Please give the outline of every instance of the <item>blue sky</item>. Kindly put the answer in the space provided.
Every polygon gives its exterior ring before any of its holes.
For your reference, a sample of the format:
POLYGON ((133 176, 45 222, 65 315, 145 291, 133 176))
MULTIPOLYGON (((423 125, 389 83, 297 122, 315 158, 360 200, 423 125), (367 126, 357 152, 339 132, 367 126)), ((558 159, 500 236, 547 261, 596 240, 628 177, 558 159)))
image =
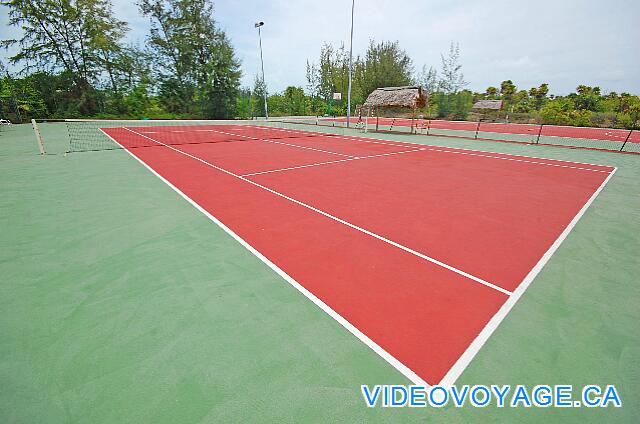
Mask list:
MULTIPOLYGON (((356 0, 354 31, 354 54, 363 54, 370 39, 398 41, 413 59, 416 72, 424 65, 440 68, 440 53, 445 52, 451 41, 460 42, 463 70, 470 89, 483 90, 490 85, 498 86, 503 79, 512 79, 518 87, 527 88, 548 81, 552 93, 563 94, 573 91, 578 84, 598 85, 605 91, 640 93, 640 58, 637 43, 640 38, 640 0, 539 0, 535 2, 520 0, 366 0, 356 0)), ((300 1, 286 0, 215 1, 215 18, 230 38, 242 63, 244 85, 251 85, 260 65, 257 32, 253 26, 254 21, 264 20, 263 39, 266 79, 270 92, 283 90, 288 85, 304 86, 306 60, 317 60, 322 41, 348 45, 351 0, 300 1)), ((140 16, 132 0, 113 0, 116 15, 130 24, 129 40, 144 45, 149 22, 140 16)), ((7 38, 13 30, 6 25, 6 10, 0 10, 0 38, 7 38)), ((2 51, 2 60, 6 63, 7 52, 2 51)))

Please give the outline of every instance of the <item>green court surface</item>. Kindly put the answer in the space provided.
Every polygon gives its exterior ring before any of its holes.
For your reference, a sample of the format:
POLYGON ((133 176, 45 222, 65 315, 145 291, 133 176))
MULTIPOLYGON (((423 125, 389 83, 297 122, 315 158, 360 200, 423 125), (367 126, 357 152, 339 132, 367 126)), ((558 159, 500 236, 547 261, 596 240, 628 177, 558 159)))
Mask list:
MULTIPOLYGON (((64 124, 41 124, 48 154, 40 157, 31 125, 17 125, 0 131, 0 136, 0 423, 68 423, 345 422, 605 422, 637 422, 640 410, 640 156, 574 149, 423 136, 373 134, 369 137, 618 166, 618 171, 507 317, 462 375, 456 384, 571 384, 579 388, 586 384, 617 385, 623 408, 454 408, 366 408, 360 390, 360 384, 411 384, 408 380, 122 150, 65 154, 68 141, 64 124)), ((321 129, 359 135, 346 129, 321 129)))

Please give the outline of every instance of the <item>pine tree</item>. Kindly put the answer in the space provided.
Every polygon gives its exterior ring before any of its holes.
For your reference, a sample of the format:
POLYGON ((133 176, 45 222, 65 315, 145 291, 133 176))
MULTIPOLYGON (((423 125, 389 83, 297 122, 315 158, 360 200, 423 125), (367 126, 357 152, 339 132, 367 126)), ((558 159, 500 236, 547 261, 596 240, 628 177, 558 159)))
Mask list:
POLYGON ((140 0, 139 5, 141 12, 151 20, 150 48, 153 52, 163 101, 170 111, 210 118, 227 118, 234 114, 241 73, 240 65, 233 48, 226 34, 216 26, 213 16, 213 3, 209 0, 140 0))
POLYGON ((0 44, 4 47, 19 46, 18 52, 9 59, 11 63, 24 63, 24 70, 28 72, 34 69, 66 72, 72 77, 74 84, 74 94, 80 101, 79 110, 84 113, 94 113, 97 109, 96 99, 91 94, 101 74, 108 64, 115 65, 119 62, 108 59, 120 51, 121 40, 128 29, 126 23, 114 18, 111 1, 107 0, 8 0, 1 3, 9 9, 9 24, 23 29, 21 38, 2 40, 0 44))

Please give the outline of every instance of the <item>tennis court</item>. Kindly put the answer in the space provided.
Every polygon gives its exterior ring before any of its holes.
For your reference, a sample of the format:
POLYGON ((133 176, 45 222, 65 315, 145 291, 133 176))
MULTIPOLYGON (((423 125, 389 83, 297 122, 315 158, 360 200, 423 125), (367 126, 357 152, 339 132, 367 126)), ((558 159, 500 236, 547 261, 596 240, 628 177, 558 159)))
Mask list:
POLYGON ((47 152, 40 156, 31 126, 14 125, 2 133, 3 226, 0 252, 3 362, 0 377, 7 389, 0 398, 0 409, 10 422, 240 422, 333 421, 372 422, 441 420, 447 422, 498 421, 539 422, 550 417, 568 422, 611 421, 632 422, 637 415, 637 337, 633 329, 637 318, 638 176, 637 155, 416 135, 362 133, 355 130, 255 121, 73 121, 40 124, 47 152), (460 384, 616 384, 624 403, 624 408, 511 409, 497 408, 365 408, 360 384, 452 383, 460 384))
POLYGON ((100 129, 109 137, 294 286, 299 291, 416 384, 453 384, 616 170, 612 167, 459 149, 265 127, 231 125, 145 127, 125 126, 100 129))
MULTIPOLYGON (((390 117, 352 117, 351 121, 354 126, 358 123, 372 130, 387 132, 410 132, 424 135, 468 138, 499 141, 548 145, 553 146, 622 152, 636 154, 640 153, 640 131, 624 129, 532 124, 506 123, 500 123, 485 121, 450 121, 438 119, 390 117)), ((298 119, 298 121, 313 125, 337 126, 341 127, 346 126, 347 121, 346 117, 324 117, 313 119, 298 119)))

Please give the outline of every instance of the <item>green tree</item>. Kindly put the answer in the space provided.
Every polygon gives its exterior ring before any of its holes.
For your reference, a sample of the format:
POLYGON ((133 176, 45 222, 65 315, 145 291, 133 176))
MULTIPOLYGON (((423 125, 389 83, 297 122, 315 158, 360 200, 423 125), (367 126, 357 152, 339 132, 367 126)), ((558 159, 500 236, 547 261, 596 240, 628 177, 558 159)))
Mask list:
POLYGON ((275 93, 275 94, 268 96, 268 100, 269 116, 282 116, 287 114, 287 102, 283 94, 275 93))
POLYGON ((547 95, 549 91, 548 84, 544 83, 539 86, 540 87, 534 88, 529 89, 529 94, 534 100, 534 106, 536 110, 540 110, 547 98, 547 95))
POLYGON ((427 68, 425 64, 421 71, 418 75, 416 79, 416 84, 423 87, 427 93, 431 94, 436 92, 438 88, 438 78, 436 69, 432 67, 427 68))
POLYGON ((485 96, 489 98, 490 99, 495 99, 497 96, 498 90, 496 87, 490 86, 485 90, 485 96))
POLYGON ((299 87, 290 86, 285 89, 284 94, 284 99, 286 103, 286 115, 306 115, 306 106, 305 95, 303 89, 299 87))
POLYGON ((462 66, 460 62, 460 48, 458 43, 451 42, 447 56, 441 53, 442 67, 441 77, 439 87, 442 92, 447 95, 456 93, 468 84, 465 80, 462 71, 462 66))
POLYGON ((236 99, 236 103, 235 116, 242 119, 247 119, 252 117, 251 94, 251 90, 248 88, 241 88, 236 99))
POLYGON ((501 83, 500 88, 500 92, 502 96, 502 98, 508 102, 511 102, 513 95, 517 92, 517 88, 514 83, 510 80, 506 80, 502 82, 501 83))
POLYGON ((255 116, 265 116, 265 106, 264 101, 266 93, 266 87, 261 78, 256 75, 254 82, 254 86, 252 91, 251 100, 252 109, 255 116))
POLYGON ((463 90, 459 92, 452 95, 452 101, 453 109, 452 107, 453 118, 457 120, 463 120, 467 119, 467 117, 472 107, 473 103, 473 95, 471 91, 467 90, 463 90))
POLYGON ((363 86, 361 87, 363 98, 365 98, 374 90, 381 87, 410 85, 412 80, 413 67, 411 59, 405 51, 401 49, 398 42, 387 42, 383 41, 377 44, 371 40, 364 58, 362 81, 363 86))
POLYGON ((144 83, 142 83, 135 87, 125 96, 123 104, 126 108, 126 115, 137 118, 145 118, 151 105, 151 99, 148 94, 147 87, 144 83))
POLYGON ((142 49, 134 45, 120 46, 117 50, 111 51, 100 51, 104 57, 103 61, 108 79, 107 87, 112 92, 117 94, 128 91, 133 89, 141 84, 148 85, 152 84, 151 68, 152 56, 148 50, 142 49))
MULTIPOLYGON (((320 53, 318 64, 307 62, 307 91, 311 98, 310 101, 312 109, 315 113, 329 113, 333 103, 332 97, 334 92, 340 92, 343 98, 347 97, 348 85, 349 55, 343 45, 336 49, 330 43, 323 43, 320 53)), ((355 105, 363 101, 362 86, 362 82, 363 66, 360 59, 357 56, 353 62, 352 85, 352 104, 355 105)))
POLYGON ((241 75, 240 64, 236 57, 232 46, 229 40, 224 33, 219 31, 213 49, 211 56, 206 59, 206 63, 199 63, 204 68, 204 77, 200 80, 198 84, 202 107, 202 113, 204 117, 211 118, 234 118, 236 99, 237 98, 241 75))
MULTIPOLYGON (((48 110, 38 83, 39 78, 37 74, 33 74, 22 78, 14 78, 7 73, 0 80, 0 96, 12 98, 11 102, 14 102, 23 120, 30 118, 45 118, 48 114, 48 110)), ((17 115, 14 119, 18 119, 17 115)))
POLYGON ((233 49, 225 33, 216 26, 213 16, 213 3, 209 0, 140 0, 138 4, 143 15, 149 17, 151 21, 149 44, 153 52, 163 100, 170 111, 187 114, 195 114, 209 118, 225 118, 233 115, 235 111, 235 102, 241 74, 240 66, 233 49))
POLYGON ((318 67, 314 63, 310 63, 307 59, 306 68, 306 77, 307 83, 306 87, 309 98, 310 111, 315 114, 317 114, 321 111, 320 104, 320 100, 319 96, 320 92, 320 76, 318 67))
POLYGON ((334 86, 333 76, 336 72, 337 65, 333 45, 326 43, 324 43, 321 48, 318 69, 318 91, 321 98, 326 101, 330 99, 335 89, 334 86))
POLYGON ((108 57, 120 49, 121 40, 127 30, 127 25, 114 17, 111 1, 107 0, 7 0, 0 3, 8 8, 9 24, 21 28, 21 38, 2 40, 1 45, 5 47, 19 46, 18 52, 10 58, 10 63, 24 63, 24 71, 35 69, 57 71, 64 70, 74 81, 74 95, 80 103, 79 108, 82 113, 94 113, 97 109, 96 99, 93 95, 93 86, 105 68, 105 53, 108 57))
POLYGON ((631 129, 640 129, 640 98, 636 96, 628 110, 628 113, 630 117, 631 125, 628 127, 631 129))
POLYGON ((442 67, 441 76, 438 86, 440 91, 440 95, 433 97, 437 106, 437 113, 438 117, 444 118, 465 119, 461 117, 466 116, 468 112, 464 106, 466 96, 457 97, 461 89, 468 84, 465 80, 462 71, 462 66, 460 62, 460 51, 459 44, 451 42, 447 55, 441 54, 442 67))
POLYGON ((619 122, 626 128, 631 129, 640 129, 640 97, 631 95, 627 93, 621 93, 620 98, 620 112, 618 118, 619 122))
POLYGON ((600 111, 599 105, 601 98, 600 99, 601 92, 599 87, 592 87, 584 85, 579 85, 576 89, 577 96, 576 94, 570 95, 574 102, 575 109, 581 110, 594 111, 600 111))
POLYGON ((525 90, 520 90, 513 95, 512 99, 513 111, 520 113, 528 113, 533 109, 533 105, 529 96, 529 92, 525 90))
POLYGON ((541 110, 542 124, 565 125, 571 125, 572 120, 571 117, 571 113, 573 110, 573 105, 571 101, 563 98, 557 98, 548 102, 541 110))

